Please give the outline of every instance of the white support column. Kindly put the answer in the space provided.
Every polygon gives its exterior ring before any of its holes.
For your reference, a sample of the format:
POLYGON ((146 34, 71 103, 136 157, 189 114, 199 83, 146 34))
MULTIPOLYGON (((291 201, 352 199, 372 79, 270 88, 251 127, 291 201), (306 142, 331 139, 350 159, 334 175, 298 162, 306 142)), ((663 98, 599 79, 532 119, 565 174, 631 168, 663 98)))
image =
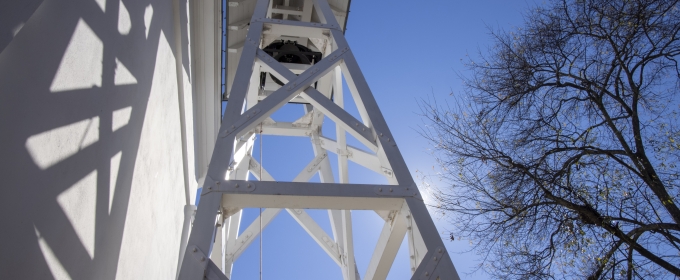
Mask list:
POLYGON ((209 162, 215 143, 220 122, 220 97, 218 83, 215 79, 217 63, 219 56, 219 41, 215 34, 218 30, 216 24, 219 20, 219 16, 215 17, 215 5, 219 4, 217 0, 191 1, 191 33, 191 44, 192 68, 191 72, 193 80, 191 84, 194 98, 194 119, 195 123, 196 167, 195 174, 203 179, 208 169, 209 162))
POLYGON ((227 258, 227 253, 231 250, 236 246, 236 242, 238 235, 242 214, 242 210, 239 210, 237 213, 229 217, 228 221, 224 222, 228 224, 227 238, 224 256, 224 272, 227 277, 231 279, 231 275, 233 267, 233 258, 227 258))
POLYGON ((393 263, 400 246, 404 238, 407 229, 406 222, 407 209, 400 210, 392 215, 392 219, 385 222, 364 278, 365 280, 382 279, 386 278, 393 263))
MULTIPOLYGON (((336 128, 337 148, 336 152, 338 156, 338 168, 340 183, 349 183, 348 166, 348 156, 349 152, 347 147, 345 130, 343 126, 337 123, 336 124, 336 128)), ((342 86, 342 73, 340 68, 336 67, 333 73, 334 76, 333 81, 333 90, 335 99, 335 103, 340 109, 344 108, 344 100, 342 86)))
MULTIPOLYGON (((228 260, 226 256, 229 249, 235 246, 236 239, 238 234, 242 212, 242 210, 238 210, 236 214, 229 216, 223 223, 221 257, 218 263, 213 259, 217 266, 221 268, 225 275, 230 279, 233 266, 233 261, 228 260)), ((230 180, 247 180, 249 172, 250 160, 252 152, 255 135, 253 134, 242 137, 246 140, 238 143, 236 149, 238 150, 239 146, 238 144, 242 144, 244 152, 239 156, 235 155, 235 159, 239 159, 236 166, 233 171, 228 171, 228 176, 230 180)), ((222 209, 222 215, 227 216, 226 209, 222 209)))
POLYGON ((224 250, 226 229, 225 224, 226 220, 223 215, 219 214, 221 215, 217 215, 215 230, 214 242, 212 246, 212 249, 210 254, 210 258, 215 265, 220 271, 224 272, 224 265, 223 267, 224 261, 223 259, 224 255, 224 250))
POLYGON ((343 254, 345 279, 352 280, 358 279, 356 275, 357 275, 356 266, 354 258, 353 235, 352 231, 352 227, 351 210, 342 210, 341 212, 343 232, 344 244, 344 256, 343 254))
POLYGON ((257 104, 259 99, 260 72, 260 64, 255 61, 253 68, 254 69, 250 78, 249 86, 247 96, 247 109, 251 108, 257 104))

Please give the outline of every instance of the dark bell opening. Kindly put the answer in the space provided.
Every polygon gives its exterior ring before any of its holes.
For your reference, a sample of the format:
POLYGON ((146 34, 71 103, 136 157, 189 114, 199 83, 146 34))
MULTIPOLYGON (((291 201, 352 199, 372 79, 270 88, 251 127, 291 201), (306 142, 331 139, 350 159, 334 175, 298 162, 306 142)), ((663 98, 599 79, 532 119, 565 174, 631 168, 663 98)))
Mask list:
MULTIPOLYGON (((309 65, 315 64, 322 59, 322 52, 315 52, 304 46, 299 44, 295 41, 290 41, 278 40, 273 42, 263 50, 279 62, 309 65)), ((281 87, 285 84, 270 73, 271 79, 281 87)), ((266 74, 262 73, 261 76, 261 87, 263 87, 266 79, 266 74)))

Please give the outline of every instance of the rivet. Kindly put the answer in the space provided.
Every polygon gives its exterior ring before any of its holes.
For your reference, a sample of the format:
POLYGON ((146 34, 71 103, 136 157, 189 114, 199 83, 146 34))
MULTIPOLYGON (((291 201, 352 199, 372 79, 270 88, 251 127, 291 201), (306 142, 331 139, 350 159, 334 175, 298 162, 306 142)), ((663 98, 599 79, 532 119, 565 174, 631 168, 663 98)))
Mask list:
POLYGON ((235 184, 235 188, 239 188, 239 185, 237 184, 235 184))
POLYGON ((193 248, 193 252, 197 252, 197 248, 193 248))
POLYGON ((354 125, 358 127, 358 123, 354 123, 356 124, 354 125))
MULTIPOLYGON (((233 125, 231 125, 232 130, 235 126, 233 125)), ((381 135, 382 135, 382 134, 381 133, 381 135)))
POLYGON ((438 260, 437 259, 436 255, 434 258, 434 261, 438 260))
POLYGON ((377 189, 380 191, 378 192, 382 192, 382 188, 377 189))
POLYGON ((442 253, 442 249, 439 249, 438 252, 441 253, 442 253))
POLYGON ((429 276, 429 272, 427 272, 426 271, 425 276, 429 276))
POLYGON ((217 185, 221 185, 219 184, 222 182, 218 181, 216 183, 217 185))
POLYGON ((205 261, 205 257, 201 257, 201 262, 205 261))
POLYGON ((394 189, 390 188, 390 192, 393 192, 393 190, 394 189))
POLYGON ((211 190, 212 190, 212 186, 209 186, 208 189, 211 190))
POLYGON ((381 138, 383 135, 383 133, 380 133, 381 138))
POLYGON ((248 184, 247 187, 250 188, 251 188, 251 184, 248 184))
POLYGON ((408 191, 409 189, 407 186, 406 190, 408 191))

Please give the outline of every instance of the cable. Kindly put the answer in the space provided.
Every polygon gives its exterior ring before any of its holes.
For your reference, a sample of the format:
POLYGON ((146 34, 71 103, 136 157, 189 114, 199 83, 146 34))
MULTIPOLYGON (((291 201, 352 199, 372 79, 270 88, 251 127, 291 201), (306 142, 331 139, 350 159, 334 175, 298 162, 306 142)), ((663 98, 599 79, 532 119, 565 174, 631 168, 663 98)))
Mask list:
MULTIPOLYGON (((260 270, 260 280, 262 280, 262 251, 263 253, 262 246, 263 235, 262 224, 262 220, 263 218, 262 213, 262 209, 261 207, 259 208, 260 214, 259 224, 260 228, 260 264, 259 262, 260 270)), ((262 132, 263 132, 262 124, 261 122, 260 129, 260 137, 259 141, 260 145, 260 181, 264 180, 263 179, 263 159, 262 148, 263 136, 262 132)))

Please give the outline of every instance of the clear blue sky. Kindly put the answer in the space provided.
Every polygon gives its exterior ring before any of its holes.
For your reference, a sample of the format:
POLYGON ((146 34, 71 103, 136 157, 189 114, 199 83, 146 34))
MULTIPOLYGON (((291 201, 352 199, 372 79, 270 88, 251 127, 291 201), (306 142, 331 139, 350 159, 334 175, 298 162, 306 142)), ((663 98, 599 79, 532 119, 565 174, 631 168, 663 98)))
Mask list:
MULTIPOLYGON (((455 0, 388 1, 384 0, 364 1, 354 0, 351 6, 346 36, 387 122, 414 177, 416 170, 432 175, 438 169, 435 161, 429 153, 430 144, 417 133, 424 122, 419 115, 418 100, 432 95, 445 101, 451 92, 461 94, 461 83, 455 73, 464 70, 461 59, 465 59, 467 54, 476 57, 478 48, 484 51, 491 42, 488 27, 509 29, 521 26, 523 14, 532 2, 491 0, 463 1, 455 0)), ((342 279, 340 269, 284 210, 264 231, 263 246, 263 279, 342 279)), ((292 138, 265 136, 263 142, 263 166, 278 180, 290 181, 314 157, 309 140, 292 138)), ((363 277, 384 221, 375 214, 367 211, 353 211, 353 221, 356 262, 360 273, 363 277)), ((467 239, 444 242, 462 279, 489 279, 482 273, 470 274, 478 263, 476 254, 463 252, 470 249, 467 239)), ((232 279, 259 279, 259 241, 256 240, 239 259, 234 267, 232 279)), ((408 246, 404 242, 387 279, 409 279, 408 246)), ((356 165, 350 165, 350 183, 385 183, 384 179, 356 165)), ((302 107, 298 105, 287 105, 273 116, 275 120, 291 121, 302 115, 302 107)), ((332 236, 327 211, 309 210, 309 214, 332 236)), ((241 232, 258 215, 258 209, 249 209, 244 212, 241 232)), ((439 231, 443 232, 452 227, 445 219, 433 217, 439 231)), ((330 125, 324 129, 324 134, 334 139, 334 128, 330 125)), ((348 106, 347 110, 359 118, 355 109, 348 106)), ((332 154, 330 158, 335 169, 337 158, 332 154)), ((345 104, 351 104, 347 88, 345 104)), ((254 151, 254 156, 259 159, 259 151, 254 151)))

